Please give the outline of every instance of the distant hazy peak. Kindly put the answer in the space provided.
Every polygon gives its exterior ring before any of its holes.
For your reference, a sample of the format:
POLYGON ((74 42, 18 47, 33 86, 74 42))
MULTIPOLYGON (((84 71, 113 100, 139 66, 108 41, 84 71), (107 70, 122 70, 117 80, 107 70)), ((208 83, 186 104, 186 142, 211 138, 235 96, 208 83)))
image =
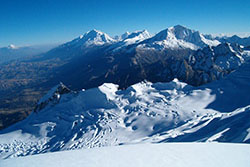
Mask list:
POLYGON ((17 49, 18 47, 13 44, 11 44, 6 48, 11 49, 17 49))

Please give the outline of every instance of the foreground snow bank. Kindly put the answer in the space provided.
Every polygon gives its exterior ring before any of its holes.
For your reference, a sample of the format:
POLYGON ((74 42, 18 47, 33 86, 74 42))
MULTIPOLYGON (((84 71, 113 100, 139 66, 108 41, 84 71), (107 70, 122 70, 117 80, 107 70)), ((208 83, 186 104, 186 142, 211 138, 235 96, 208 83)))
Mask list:
POLYGON ((1 161, 0 166, 9 167, 30 167, 28 166, 37 167, 52 166, 69 167, 67 166, 74 167, 82 166, 91 167, 132 167, 151 167, 155 166, 159 167, 163 166, 180 167, 220 167, 249 167, 250 161, 249 154, 250 156, 250 145, 244 144, 207 143, 167 143, 163 144, 146 144, 130 145, 110 147, 97 148, 78 150, 56 152, 11 159, 1 161))

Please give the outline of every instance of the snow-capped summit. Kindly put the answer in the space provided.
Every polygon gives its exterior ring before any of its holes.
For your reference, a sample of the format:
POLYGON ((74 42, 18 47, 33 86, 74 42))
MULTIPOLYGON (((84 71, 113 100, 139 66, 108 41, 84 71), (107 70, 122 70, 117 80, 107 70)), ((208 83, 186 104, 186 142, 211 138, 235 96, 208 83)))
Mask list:
POLYGON ((115 40, 105 33, 102 32, 95 29, 94 29, 90 31, 89 31, 82 35, 81 35, 77 38, 63 45, 64 46, 75 46, 73 47, 82 46, 97 46, 106 44, 110 44, 114 42, 115 42, 115 40))
MULTIPOLYGON (((120 36, 115 39, 117 39, 117 43, 115 43, 112 47, 111 45, 110 49, 116 52, 117 51, 123 48, 129 46, 127 45, 137 44, 151 37, 150 33, 146 30, 142 30, 140 31, 136 31, 129 33, 131 32, 126 32, 120 36)), ((128 49, 127 51, 129 51, 128 49)))
POLYGON ((18 47, 13 44, 11 44, 6 48, 11 49, 17 49, 18 47))
POLYGON ((93 29, 95 30, 92 30, 86 33, 80 38, 82 43, 84 43, 86 45, 102 45, 106 43, 110 43, 114 42, 114 39, 113 39, 107 35, 107 34, 100 31, 93 29))
POLYGON ((176 25, 176 26, 168 28, 164 30, 163 30, 151 38, 146 41, 145 42, 146 45, 152 46, 159 49, 166 48, 189 48, 195 50, 202 48, 209 45, 210 46, 215 46, 219 44, 220 42, 216 40, 211 40, 207 39, 198 31, 192 30, 180 25, 176 25))
POLYGON ((146 30, 140 30, 138 31, 130 32, 126 31, 125 33, 120 36, 118 36, 115 38, 119 41, 123 41, 129 44, 135 43, 146 39, 151 37, 150 33, 146 30))
MULTIPOLYGON (((141 31, 137 31, 127 34, 127 37, 122 40, 127 44, 127 45, 139 42, 151 37, 151 36, 147 30, 143 30, 141 31)), ((122 35, 125 37, 125 34, 122 35)))

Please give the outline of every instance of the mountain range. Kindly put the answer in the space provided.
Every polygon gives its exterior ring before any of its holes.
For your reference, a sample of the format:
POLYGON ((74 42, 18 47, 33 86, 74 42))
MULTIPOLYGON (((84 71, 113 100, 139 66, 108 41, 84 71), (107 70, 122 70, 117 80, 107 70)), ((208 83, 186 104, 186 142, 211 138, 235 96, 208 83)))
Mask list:
MULTIPOLYGON (((68 42, 58 46, 46 52, 13 59, 0 64, 0 111, 0 123, 4 129, 0 131, 0 155, 1 159, 51 152, 84 148, 124 145, 139 143, 192 142, 223 142, 250 143, 249 123, 250 111, 249 103, 250 99, 250 51, 247 38, 239 38, 234 36, 230 38, 222 37, 213 37, 179 25, 165 29, 153 36, 146 30, 125 33, 114 38, 98 30, 92 30, 68 42)), ((20 48, 10 46, 4 50, 15 50, 20 48)))

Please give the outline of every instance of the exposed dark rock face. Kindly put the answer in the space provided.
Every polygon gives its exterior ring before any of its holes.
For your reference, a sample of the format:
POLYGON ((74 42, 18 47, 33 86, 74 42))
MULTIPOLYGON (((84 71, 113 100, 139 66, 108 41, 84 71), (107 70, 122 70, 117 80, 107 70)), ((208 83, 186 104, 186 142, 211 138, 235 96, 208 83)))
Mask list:
POLYGON ((39 101, 34 110, 34 112, 37 112, 41 110, 46 106, 49 104, 57 104, 60 100, 60 96, 64 94, 70 93, 72 91, 63 84, 61 82, 60 84, 56 86, 51 90, 50 91, 47 95, 47 96, 44 97, 39 101))

